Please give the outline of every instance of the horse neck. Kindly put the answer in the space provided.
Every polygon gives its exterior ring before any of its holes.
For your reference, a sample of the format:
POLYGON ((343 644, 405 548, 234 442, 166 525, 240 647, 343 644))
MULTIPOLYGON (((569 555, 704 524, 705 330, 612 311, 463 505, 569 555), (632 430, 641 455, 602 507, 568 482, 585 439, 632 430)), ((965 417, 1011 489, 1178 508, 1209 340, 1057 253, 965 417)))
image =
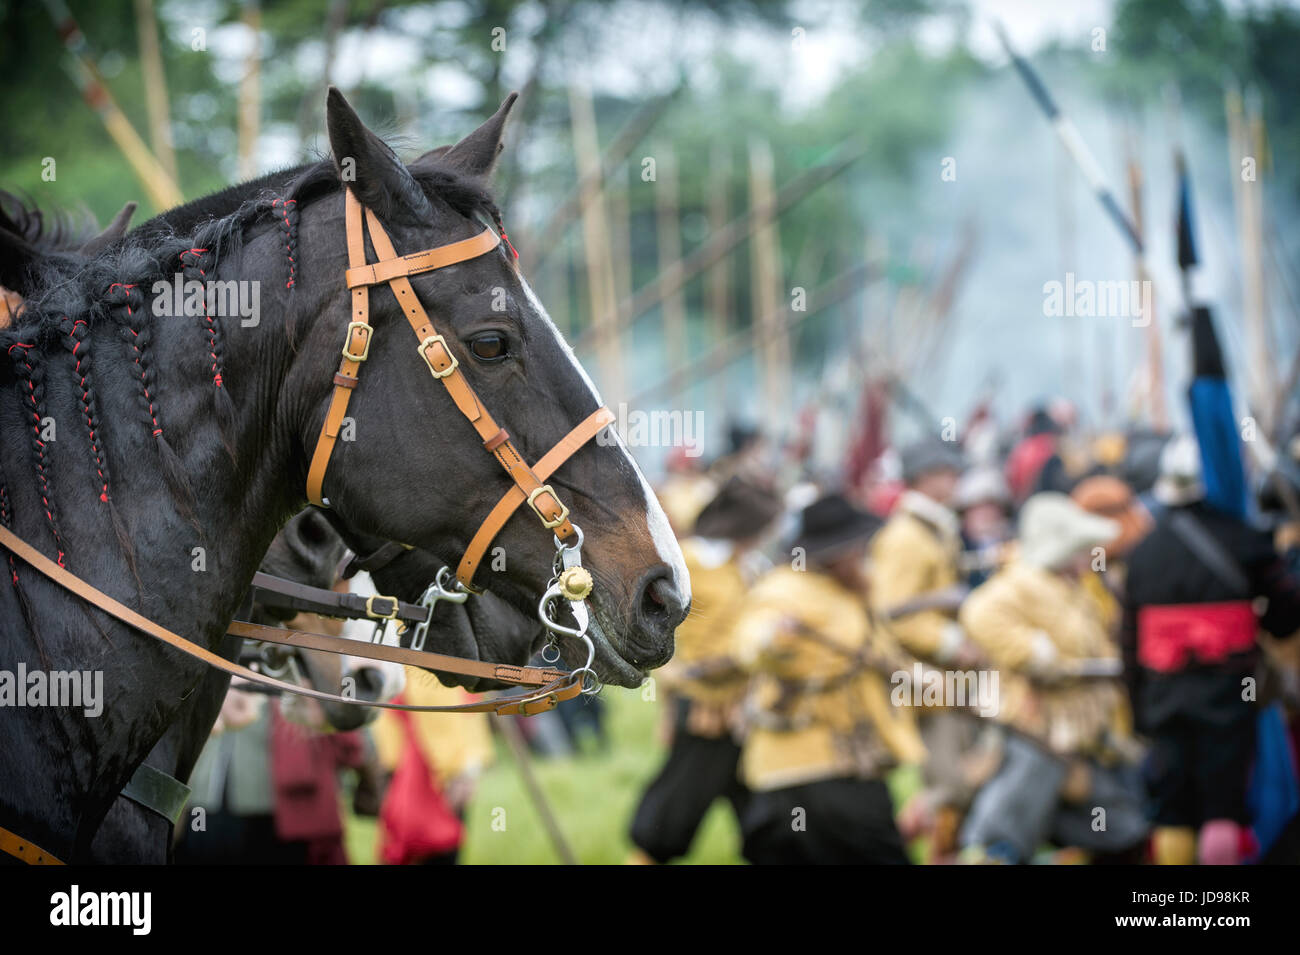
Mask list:
MULTIPOLYGON (((301 482, 284 478, 304 469, 295 456, 294 408, 282 388, 295 358, 285 329, 296 304, 283 292, 283 249, 273 231, 253 239, 206 277, 261 285, 258 325, 242 327, 240 318, 155 314, 153 286, 130 309, 138 334, 123 326, 120 307, 84 330, 80 348, 51 345, 29 351, 33 373, 0 401, 0 460, 4 518, 14 532, 98 588, 196 643, 216 648, 280 522, 302 503, 301 482), (186 493, 163 477, 172 454, 186 493), (229 399, 223 437, 217 403, 229 399)), ((0 746, 0 777, 15 778, 33 764, 50 770, 0 798, 0 825, 19 828, 54 854, 83 852, 113 798, 207 674, 207 667, 115 622, 16 562, 16 584, 0 580, 0 670, 30 669, 103 671, 103 719, 87 719, 80 710, 48 706, 6 711, 6 737, 26 741, 11 752, 0 746), (62 746, 69 757, 51 766, 52 745, 62 746)))
POLYGON ((10 483, 48 490, 57 507, 55 520, 38 507, 25 535, 36 544, 61 542, 66 565, 75 573, 112 566, 129 590, 114 589, 111 573, 96 585, 148 613, 152 602, 165 626, 171 604, 186 606, 177 623, 210 623, 223 629, 279 525, 301 500, 301 483, 283 480, 295 468, 293 432, 282 390, 294 357, 285 328, 295 301, 280 293, 283 252, 274 233, 264 233, 197 279, 193 267, 170 274, 141 294, 148 327, 138 334, 113 321, 100 323, 88 334, 93 360, 88 363, 94 406, 88 410, 76 353, 46 350, 46 413, 59 427, 58 441, 50 443, 43 474, 32 464, 7 477, 10 483), (181 303, 191 303, 194 288, 208 282, 233 284, 244 301, 257 301, 255 321, 202 306, 199 314, 175 314, 178 285, 181 303), (142 606, 122 596, 138 589, 142 606))

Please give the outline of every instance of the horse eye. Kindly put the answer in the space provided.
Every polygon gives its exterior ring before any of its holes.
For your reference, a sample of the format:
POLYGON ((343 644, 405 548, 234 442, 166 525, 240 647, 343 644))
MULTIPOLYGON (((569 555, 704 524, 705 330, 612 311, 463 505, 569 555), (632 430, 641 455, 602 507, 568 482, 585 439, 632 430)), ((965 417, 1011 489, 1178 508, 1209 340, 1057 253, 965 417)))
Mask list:
POLYGON ((470 344, 470 348, 476 358, 486 361, 498 361, 507 357, 507 342, 505 336, 494 334, 480 336, 472 340, 470 344))

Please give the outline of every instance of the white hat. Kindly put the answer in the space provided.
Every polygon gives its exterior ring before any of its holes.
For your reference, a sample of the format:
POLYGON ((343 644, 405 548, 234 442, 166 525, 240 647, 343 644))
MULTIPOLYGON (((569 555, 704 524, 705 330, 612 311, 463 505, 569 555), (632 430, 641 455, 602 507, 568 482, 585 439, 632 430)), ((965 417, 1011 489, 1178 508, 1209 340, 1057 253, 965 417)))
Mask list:
POLYGON ((1152 489, 1153 495, 1157 501, 1169 507, 1183 506, 1202 499, 1205 493, 1202 477, 1202 468, 1199 444, 1193 435, 1183 434, 1171 438, 1162 449, 1159 461, 1159 475, 1152 489))
POLYGON ((1082 509, 1066 495, 1055 492, 1043 492, 1030 497, 1021 509, 1019 521, 1019 554, 1022 562, 1049 570, 1061 570, 1077 555, 1092 548, 1108 544, 1119 536, 1121 528, 1118 522, 1096 516, 1082 509))
POLYGON ((976 467, 966 471, 959 480, 954 496, 954 505, 957 510, 963 510, 982 503, 994 503, 1009 507, 1011 502, 1011 496, 1005 480, 1000 470, 992 467, 976 467))

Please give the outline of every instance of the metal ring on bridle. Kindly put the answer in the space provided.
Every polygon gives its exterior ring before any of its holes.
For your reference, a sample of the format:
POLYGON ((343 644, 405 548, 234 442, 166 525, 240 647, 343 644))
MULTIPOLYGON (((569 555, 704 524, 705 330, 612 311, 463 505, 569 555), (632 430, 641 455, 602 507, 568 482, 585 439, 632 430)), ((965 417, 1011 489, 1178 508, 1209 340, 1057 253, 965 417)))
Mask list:
POLYGON ((585 666, 577 669, 570 672, 570 676, 574 676, 583 673, 581 695, 594 695, 599 693, 603 688, 603 683, 593 669, 589 666, 585 666), (590 686, 588 683, 588 678, 590 678, 590 686))

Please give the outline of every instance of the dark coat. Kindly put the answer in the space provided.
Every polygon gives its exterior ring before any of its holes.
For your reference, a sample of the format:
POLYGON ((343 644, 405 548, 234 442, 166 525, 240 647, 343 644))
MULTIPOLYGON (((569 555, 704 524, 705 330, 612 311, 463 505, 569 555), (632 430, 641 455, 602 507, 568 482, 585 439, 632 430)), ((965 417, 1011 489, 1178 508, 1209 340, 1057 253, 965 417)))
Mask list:
POLYGON ((1235 718, 1242 700, 1242 679, 1253 674, 1257 654, 1253 651, 1235 654, 1221 664, 1210 665, 1194 663, 1174 673, 1161 673, 1144 668, 1137 663, 1138 611, 1145 606, 1200 604, 1267 598, 1267 606, 1259 625, 1276 637, 1286 638, 1300 629, 1300 583, 1276 552, 1269 535, 1237 519, 1198 503, 1162 513, 1151 533, 1134 549, 1129 560, 1121 641, 1126 677, 1139 730, 1148 732, 1182 712, 1213 721, 1217 712, 1226 720, 1235 718), (1246 593, 1233 587, 1197 558, 1170 526, 1169 517, 1179 509, 1192 515, 1238 563, 1250 584, 1246 593))

